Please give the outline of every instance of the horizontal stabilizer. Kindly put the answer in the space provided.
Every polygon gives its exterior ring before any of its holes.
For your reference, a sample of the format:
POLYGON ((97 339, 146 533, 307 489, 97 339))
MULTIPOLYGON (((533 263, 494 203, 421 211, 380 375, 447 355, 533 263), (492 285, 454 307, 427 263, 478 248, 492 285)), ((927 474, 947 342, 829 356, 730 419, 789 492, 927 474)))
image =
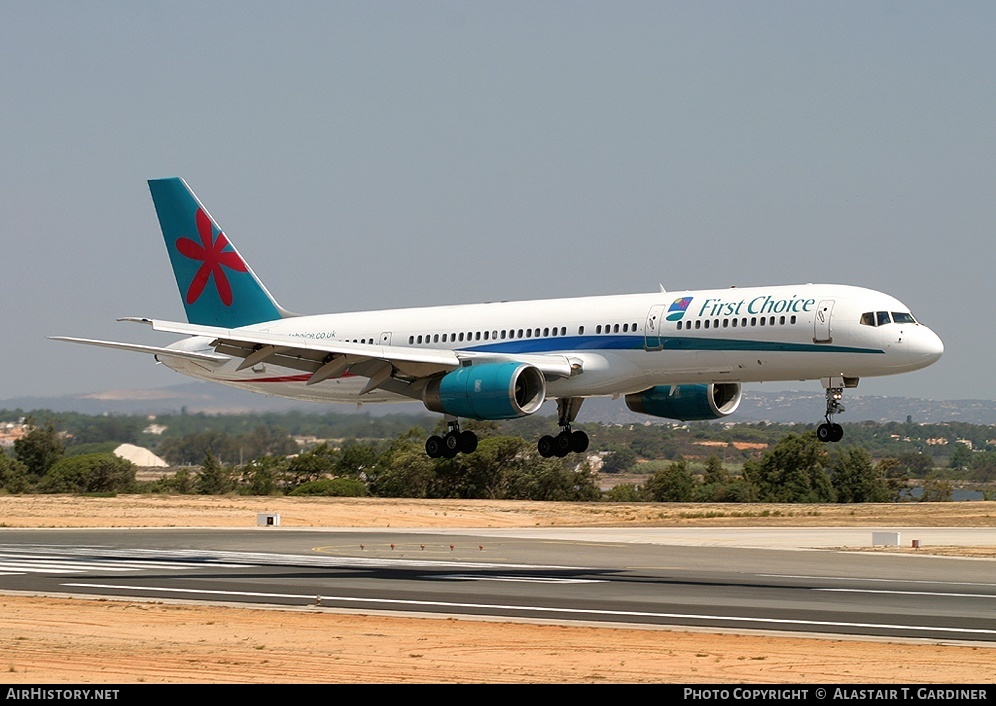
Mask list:
POLYGON ((220 364, 228 360, 227 356, 203 352, 186 351, 170 348, 100 340, 71 337, 51 336, 51 340, 64 341, 89 345, 170 357, 187 359, 220 364))

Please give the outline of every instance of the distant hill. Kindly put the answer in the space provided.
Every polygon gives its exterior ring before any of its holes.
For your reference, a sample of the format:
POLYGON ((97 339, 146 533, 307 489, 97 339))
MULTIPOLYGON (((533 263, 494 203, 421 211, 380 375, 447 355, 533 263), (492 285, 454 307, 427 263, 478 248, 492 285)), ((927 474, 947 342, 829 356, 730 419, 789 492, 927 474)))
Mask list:
MULTIPOLYGON (((843 400, 846 410, 837 420, 846 423, 873 421, 881 423, 893 421, 904 422, 909 418, 915 423, 939 423, 956 421, 984 425, 996 425, 996 401, 980 400, 950 400, 940 401, 902 397, 862 396, 848 390, 843 400)), ((764 392, 745 390, 742 402, 736 413, 726 419, 730 421, 786 423, 817 423, 822 421, 825 405, 825 396, 821 390, 810 392, 791 391, 787 392, 764 392)), ((608 423, 645 423, 648 417, 629 412, 622 400, 592 399, 585 402, 582 413, 586 419, 608 423)))
MULTIPOLYGON (((46 409, 56 412, 76 412, 86 414, 155 414, 178 413, 185 409, 188 413, 229 413, 274 412, 299 409, 328 410, 328 405, 291 400, 247 392, 239 389, 203 382, 191 382, 162 388, 107 391, 51 397, 19 397, 0 400, 0 408, 29 410, 46 409)), ((338 405, 339 412, 349 409, 350 405, 338 405)), ((365 412, 377 406, 363 407, 365 412)), ((404 406, 415 410, 415 404, 404 406)), ((392 405, 398 412, 398 406, 392 405)))
MULTIPOLYGON (((119 390, 53 397, 20 397, 0 400, 0 408, 30 410, 48 409, 56 412, 75 412, 87 414, 154 414, 177 413, 185 410, 190 413, 238 413, 298 410, 321 412, 332 410, 342 412, 358 408, 354 405, 326 405, 265 396, 206 382, 192 382, 164 388, 133 390, 119 390)), ((862 396, 849 389, 844 400, 847 411, 837 419, 844 422, 874 421, 879 422, 906 421, 908 415, 914 423, 938 423, 953 421, 996 426, 996 400, 951 400, 939 401, 902 397, 862 396)), ((819 390, 808 392, 761 392, 747 389, 737 413, 730 417, 730 421, 764 421, 780 423, 814 423, 821 420, 824 408, 824 394, 819 390)), ((631 413, 621 399, 596 398, 587 400, 582 410, 581 421, 612 423, 644 423, 655 418, 631 413)), ((360 407, 365 414, 416 413, 425 411, 423 406, 415 402, 396 405, 364 405, 360 407)), ((554 406, 550 404, 544 406, 545 413, 554 414, 554 406)))

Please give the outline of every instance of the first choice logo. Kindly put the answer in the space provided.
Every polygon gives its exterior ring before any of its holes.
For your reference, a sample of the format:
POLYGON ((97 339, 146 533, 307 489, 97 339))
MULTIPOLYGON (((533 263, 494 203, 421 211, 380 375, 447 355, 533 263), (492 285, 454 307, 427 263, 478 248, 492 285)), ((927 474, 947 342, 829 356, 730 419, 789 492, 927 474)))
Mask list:
POLYGON ((734 302, 725 301, 721 298, 707 298, 703 303, 699 311, 698 316, 710 317, 766 314, 799 313, 811 311, 817 302, 814 298, 802 299, 794 295, 787 299, 776 299, 769 295, 762 295, 749 300, 742 299, 734 302))

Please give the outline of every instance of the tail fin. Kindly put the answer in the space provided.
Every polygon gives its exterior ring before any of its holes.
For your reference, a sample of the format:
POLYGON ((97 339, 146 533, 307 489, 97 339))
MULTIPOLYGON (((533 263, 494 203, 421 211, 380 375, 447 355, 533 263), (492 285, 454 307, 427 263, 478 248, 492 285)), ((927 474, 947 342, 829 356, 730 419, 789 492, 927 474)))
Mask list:
POLYGON ((291 315, 279 306, 184 181, 179 178, 165 178, 148 181, 179 291, 190 323, 234 328, 268 321, 291 315))

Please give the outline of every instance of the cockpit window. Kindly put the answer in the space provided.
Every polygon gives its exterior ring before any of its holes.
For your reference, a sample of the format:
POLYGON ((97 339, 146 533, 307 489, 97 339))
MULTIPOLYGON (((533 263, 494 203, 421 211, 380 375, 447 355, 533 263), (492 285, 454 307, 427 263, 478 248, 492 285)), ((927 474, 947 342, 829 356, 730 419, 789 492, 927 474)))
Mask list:
POLYGON ((862 325, 873 326, 880 326, 887 325, 894 322, 900 324, 916 324, 918 323, 910 312, 891 312, 891 317, 889 312, 880 311, 878 312, 866 312, 861 315, 860 322, 862 325))

